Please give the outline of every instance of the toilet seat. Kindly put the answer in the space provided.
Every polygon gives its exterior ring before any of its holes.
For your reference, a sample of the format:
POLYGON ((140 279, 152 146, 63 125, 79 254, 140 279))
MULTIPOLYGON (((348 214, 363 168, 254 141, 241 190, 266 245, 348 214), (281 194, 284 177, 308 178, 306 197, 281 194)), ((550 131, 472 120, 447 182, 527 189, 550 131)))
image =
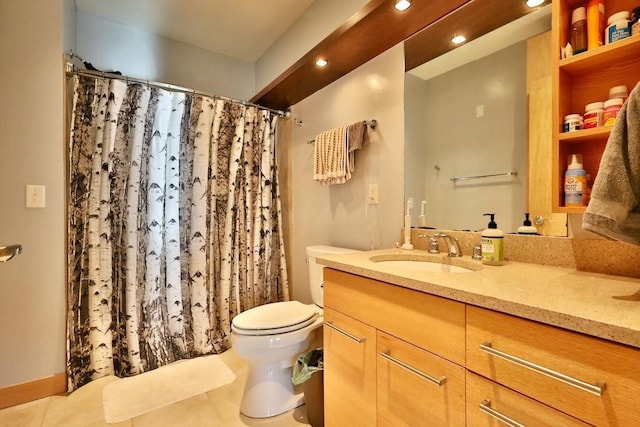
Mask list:
POLYGON ((232 321, 232 331, 237 334, 244 335, 260 336, 285 333, 301 329, 313 323, 316 319, 318 314, 316 305, 307 305, 303 304, 298 301, 287 301, 267 304, 250 309, 234 317, 232 321))

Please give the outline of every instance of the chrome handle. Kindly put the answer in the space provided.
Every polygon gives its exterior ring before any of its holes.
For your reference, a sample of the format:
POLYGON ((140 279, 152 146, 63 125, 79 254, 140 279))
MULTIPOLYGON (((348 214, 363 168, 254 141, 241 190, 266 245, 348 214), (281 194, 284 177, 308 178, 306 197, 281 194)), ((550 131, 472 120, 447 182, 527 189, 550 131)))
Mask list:
POLYGON ((325 324, 324 325, 343 335, 359 344, 365 342, 367 338, 363 337, 364 338, 359 338, 339 328, 332 324, 332 322, 328 321, 323 323, 325 324))
POLYGON ((446 381, 446 377, 437 378, 423 372, 395 358, 388 353, 382 352, 381 351, 380 356, 395 364, 424 379, 438 386, 444 385, 446 381))
POLYGON ((485 400, 479 404, 479 409, 483 412, 491 416, 501 422, 511 427, 525 427, 524 425, 519 423, 503 414, 490 407, 491 401, 489 400, 485 400))
POLYGON ((6 262, 13 258, 14 256, 19 255, 22 251, 22 246, 18 244, 14 245, 12 245, 4 247, 0 247, 0 262, 6 262))
POLYGON ((586 382, 539 365, 520 358, 518 357, 493 348, 491 342, 487 342, 480 345, 480 350, 518 365, 567 384, 594 395, 598 396, 602 396, 605 390, 606 386, 604 382, 600 382, 595 385, 586 382))

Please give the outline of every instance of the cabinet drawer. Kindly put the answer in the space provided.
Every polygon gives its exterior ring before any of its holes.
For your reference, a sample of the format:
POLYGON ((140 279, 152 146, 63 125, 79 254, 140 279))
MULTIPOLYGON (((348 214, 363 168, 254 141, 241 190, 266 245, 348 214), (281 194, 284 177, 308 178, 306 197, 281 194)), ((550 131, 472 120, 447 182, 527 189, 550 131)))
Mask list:
POLYGON ((377 409, 379 426, 414 426, 427 425, 432 427, 445 426, 465 426, 465 372, 464 368, 403 341, 382 332, 377 331, 377 409))
POLYGON ((324 422, 327 427, 356 426, 367 427, 376 426, 376 332, 374 328, 340 313, 325 307, 324 312, 324 321, 331 324, 332 328, 325 325, 323 332, 324 360, 324 422))
POLYGON ((640 425, 640 406, 637 399, 640 394, 640 350, 562 329, 467 305, 467 368, 473 371, 568 414, 597 426, 623 426, 640 425))
POLYGON ((464 366, 465 308, 464 304, 401 287, 351 274, 325 268, 324 275, 324 305, 358 319, 374 327, 439 355, 464 366))
POLYGON ((516 422, 511 425, 519 425, 545 427, 588 427, 589 425, 527 397, 468 371, 466 385, 466 407, 467 425, 477 427, 501 427, 508 424, 504 422, 505 418, 516 422))

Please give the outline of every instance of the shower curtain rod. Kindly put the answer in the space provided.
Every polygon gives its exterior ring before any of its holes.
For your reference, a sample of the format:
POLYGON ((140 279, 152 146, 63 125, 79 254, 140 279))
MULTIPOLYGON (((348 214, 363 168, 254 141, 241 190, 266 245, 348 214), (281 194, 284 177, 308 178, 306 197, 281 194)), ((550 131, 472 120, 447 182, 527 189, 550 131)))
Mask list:
MULTIPOLYGON (((122 80, 128 82, 132 82, 145 84, 149 86, 189 94, 200 95, 231 102, 237 104, 248 106, 253 106, 259 109, 270 111, 286 119, 290 117, 290 111, 276 110, 246 101, 200 91, 171 84, 162 82, 151 81, 103 71, 96 71, 80 69, 75 65, 69 62, 68 64, 72 69, 70 71, 67 67, 66 74, 69 75, 76 74, 81 75, 102 77, 105 78, 122 80)), ((73 53, 67 55, 85 62, 81 57, 73 53)))

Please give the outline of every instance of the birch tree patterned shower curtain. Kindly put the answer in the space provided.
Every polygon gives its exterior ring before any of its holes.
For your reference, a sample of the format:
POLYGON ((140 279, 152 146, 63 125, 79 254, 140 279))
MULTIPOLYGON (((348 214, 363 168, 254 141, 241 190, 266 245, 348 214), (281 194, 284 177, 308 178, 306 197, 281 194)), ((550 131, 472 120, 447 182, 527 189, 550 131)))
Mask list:
POLYGON ((265 303, 289 300, 275 153, 275 130, 278 117, 273 113, 237 103, 107 78, 75 75, 73 79, 73 95, 69 147, 68 244, 68 375, 69 391, 105 375, 131 376, 181 359, 225 351, 229 346, 231 318, 240 312, 265 303))

